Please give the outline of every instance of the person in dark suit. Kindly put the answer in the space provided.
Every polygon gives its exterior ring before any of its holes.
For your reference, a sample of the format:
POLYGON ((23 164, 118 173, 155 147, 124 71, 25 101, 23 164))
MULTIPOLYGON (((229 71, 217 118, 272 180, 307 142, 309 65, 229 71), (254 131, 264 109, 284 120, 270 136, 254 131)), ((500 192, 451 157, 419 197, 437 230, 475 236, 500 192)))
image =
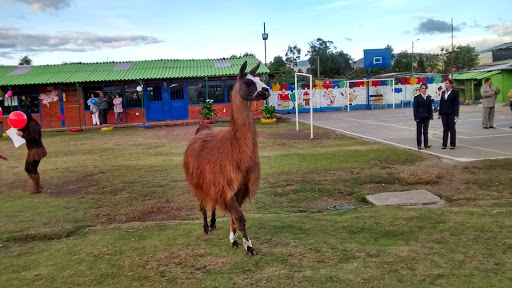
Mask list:
POLYGON ((430 120, 433 120, 432 97, 426 94, 428 88, 427 84, 420 84, 420 93, 414 97, 413 105, 414 117, 417 125, 417 142, 418 150, 422 150, 422 136, 423 134, 424 146, 426 149, 432 147, 428 143, 428 134, 429 124, 430 120))
POLYGON ((459 91, 453 88, 453 83, 454 83, 452 79, 449 79, 444 82, 446 89, 442 92, 440 101, 438 118, 442 118, 443 130, 443 134, 442 149, 447 149, 448 135, 450 136, 450 148, 451 150, 455 149, 456 145, 456 131, 455 124, 459 117, 459 91))

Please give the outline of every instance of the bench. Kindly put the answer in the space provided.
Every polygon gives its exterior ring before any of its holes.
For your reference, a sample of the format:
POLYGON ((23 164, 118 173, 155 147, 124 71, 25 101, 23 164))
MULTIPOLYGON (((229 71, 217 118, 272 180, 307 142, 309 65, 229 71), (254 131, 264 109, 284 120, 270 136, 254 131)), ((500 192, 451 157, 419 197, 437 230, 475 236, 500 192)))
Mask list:
POLYGON ((408 105, 412 106, 412 101, 410 100, 401 100, 401 106, 403 109, 405 103, 406 104, 410 104, 408 105))
POLYGON ((375 95, 370 95, 370 108, 373 109, 374 104, 379 104, 382 106, 379 108, 385 108, 385 102, 384 95, 382 94, 373 94, 375 95))

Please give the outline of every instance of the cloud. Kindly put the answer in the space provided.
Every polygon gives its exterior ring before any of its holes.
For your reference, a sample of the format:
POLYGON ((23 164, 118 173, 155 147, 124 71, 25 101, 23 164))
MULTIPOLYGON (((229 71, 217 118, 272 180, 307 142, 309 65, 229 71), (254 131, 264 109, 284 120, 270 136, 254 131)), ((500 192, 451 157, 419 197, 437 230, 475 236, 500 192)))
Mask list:
POLYGON ((501 24, 496 24, 485 26, 485 28, 494 34, 501 37, 510 36, 512 36, 512 23, 499 23, 501 24))
POLYGON ((115 35, 107 36, 84 32, 70 32, 53 35, 49 34, 34 34, 22 33, 18 28, 8 27, 0 27, 0 57, 9 58, 16 54, 23 53, 35 53, 61 51, 76 52, 82 52, 98 50, 105 48, 116 48, 146 45, 164 42, 156 37, 141 35, 115 35))
POLYGON ((352 41, 354 39, 350 38, 343 38, 348 41, 352 41))
POLYGON ((322 10, 326 9, 330 9, 342 7, 351 5, 351 1, 345 1, 341 0, 343 1, 335 1, 325 4, 317 6, 316 5, 316 9, 320 9, 322 10))
POLYGON ((71 0, 0 0, 2 2, 17 2, 25 4, 29 6, 31 10, 41 12, 55 12, 66 8, 70 6, 71 0))
MULTIPOLYGON (((452 28, 450 23, 444 21, 431 19, 427 19, 419 24, 420 25, 416 28, 416 32, 419 34, 427 34, 446 33, 450 33, 452 28)), ((460 31, 460 27, 454 25, 453 30, 456 31, 460 31)))
MULTIPOLYGON (((501 37, 494 35, 487 35, 483 36, 474 36, 454 39, 454 46, 463 45, 470 45, 475 47, 476 51, 481 51, 504 43, 505 42, 512 42, 512 36, 505 37, 501 37)), ((414 50, 420 53, 439 53, 441 48, 446 48, 451 49, 451 39, 440 39, 435 41, 425 42, 418 42, 418 44, 415 43, 414 50)), ((396 48, 395 47, 395 51, 405 50, 410 49, 410 43, 404 43, 396 48)))
POLYGON ((482 26, 475 20, 474 19, 472 23, 470 23, 464 22, 460 23, 460 27, 461 27, 478 28, 482 26))

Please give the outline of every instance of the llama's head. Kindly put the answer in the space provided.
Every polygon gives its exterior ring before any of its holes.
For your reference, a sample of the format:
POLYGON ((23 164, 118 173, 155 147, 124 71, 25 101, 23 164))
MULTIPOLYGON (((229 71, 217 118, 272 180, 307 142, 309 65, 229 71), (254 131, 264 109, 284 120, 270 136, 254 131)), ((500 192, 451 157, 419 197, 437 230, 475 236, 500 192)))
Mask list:
POLYGON ((237 80, 238 84, 238 93, 240 97, 244 100, 249 101, 254 101, 265 100, 270 97, 270 91, 269 87, 262 82, 260 78, 256 77, 256 73, 261 63, 259 63, 247 73, 245 72, 247 67, 247 60, 242 65, 239 72, 237 80))

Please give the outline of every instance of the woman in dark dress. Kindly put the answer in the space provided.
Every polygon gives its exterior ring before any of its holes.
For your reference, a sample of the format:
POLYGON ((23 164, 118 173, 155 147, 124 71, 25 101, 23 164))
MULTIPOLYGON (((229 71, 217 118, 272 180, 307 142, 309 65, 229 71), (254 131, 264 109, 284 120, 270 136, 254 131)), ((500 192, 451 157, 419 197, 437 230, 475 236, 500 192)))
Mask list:
POLYGON ((30 178, 33 184, 33 188, 30 194, 36 194, 42 192, 42 187, 40 183, 40 176, 38 172, 38 167, 41 160, 46 157, 47 153, 44 146, 42 142, 42 138, 41 127, 28 111, 22 111, 27 117, 27 121, 26 125, 17 132, 18 135, 26 140, 26 144, 28 152, 25 164, 25 170, 30 178))
POLYGON ((429 148, 432 146, 428 144, 428 135, 429 123, 433 118, 432 97, 426 94, 428 88, 427 84, 420 84, 420 93, 414 97, 413 107, 414 115, 414 120, 416 121, 417 131, 417 142, 418 150, 422 150, 422 134, 423 136, 424 148, 429 148))

